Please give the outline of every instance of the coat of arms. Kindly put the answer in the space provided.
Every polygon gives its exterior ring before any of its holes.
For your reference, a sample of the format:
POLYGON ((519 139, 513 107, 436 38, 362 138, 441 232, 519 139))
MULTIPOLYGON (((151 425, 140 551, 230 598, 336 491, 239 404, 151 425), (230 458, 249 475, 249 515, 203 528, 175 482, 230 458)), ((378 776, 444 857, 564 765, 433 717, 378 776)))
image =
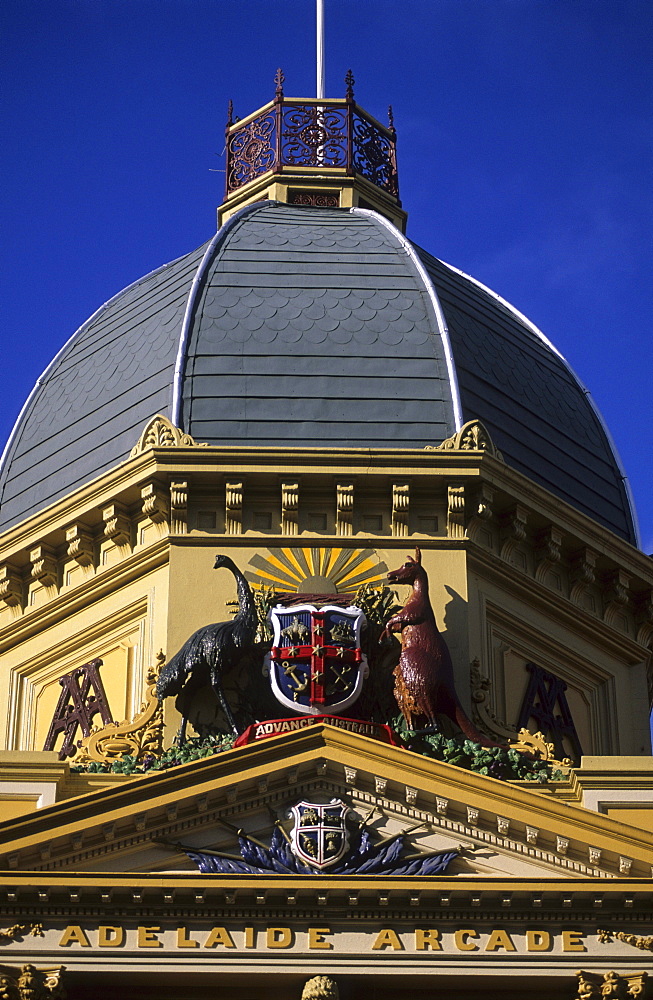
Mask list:
POLYGON ((302 861, 312 867, 323 870, 335 864, 342 858, 349 848, 349 838, 346 826, 346 818, 351 809, 339 799, 333 799, 327 804, 318 804, 302 801, 291 808, 295 822, 291 835, 292 852, 302 861))
POLYGON ((270 610, 270 618, 274 631, 273 645, 269 655, 270 678, 274 695, 282 704, 296 712, 322 714, 326 710, 333 713, 345 709, 356 701, 360 694, 363 682, 368 674, 367 660, 360 647, 360 633, 365 620, 363 612, 355 606, 344 608, 333 605, 317 606, 306 604, 288 607, 278 606, 270 610))

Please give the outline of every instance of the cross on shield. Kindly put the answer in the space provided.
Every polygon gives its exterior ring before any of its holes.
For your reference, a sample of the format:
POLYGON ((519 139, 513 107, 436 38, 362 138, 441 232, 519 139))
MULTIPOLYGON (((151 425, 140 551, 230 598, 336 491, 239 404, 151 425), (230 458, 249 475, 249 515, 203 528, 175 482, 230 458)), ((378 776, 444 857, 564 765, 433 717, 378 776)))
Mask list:
POLYGON ((360 694, 364 680, 368 675, 367 660, 360 647, 360 633, 365 620, 362 610, 354 606, 343 608, 333 605, 317 606, 306 604, 288 607, 278 606, 270 610, 270 619, 274 632, 273 644, 269 656, 270 679, 274 695, 285 706, 297 712, 316 714, 341 711, 355 702, 360 694))
POLYGON ((291 835, 291 844, 293 853, 308 865, 321 870, 333 865, 343 857, 349 848, 349 837, 346 825, 346 818, 351 809, 339 799, 333 799, 327 804, 319 804, 302 801, 291 808, 295 822, 291 835))

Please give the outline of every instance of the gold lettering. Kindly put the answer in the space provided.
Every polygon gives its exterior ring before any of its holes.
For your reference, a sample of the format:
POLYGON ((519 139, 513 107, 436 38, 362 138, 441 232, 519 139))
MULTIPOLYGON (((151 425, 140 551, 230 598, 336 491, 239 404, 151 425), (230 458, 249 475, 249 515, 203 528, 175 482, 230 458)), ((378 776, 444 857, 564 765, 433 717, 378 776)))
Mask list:
POLYGON ((527 951, 548 951, 551 945, 551 934, 547 931, 529 930, 527 933, 527 951))
POLYGON ((187 929, 184 925, 177 928, 177 947, 182 948, 194 948, 199 946, 199 942, 187 936, 187 929))
MULTIPOLYGON (((221 945, 228 948, 234 948, 235 944, 228 930, 224 927, 213 927, 204 946, 206 948, 212 948, 221 945)), ((247 944, 247 931, 253 931, 253 928, 246 928, 246 947, 253 947, 247 944)))
POLYGON ((153 948, 159 948, 164 946, 155 935, 160 931, 160 926, 143 926, 139 925, 137 929, 137 946, 140 948, 148 947, 153 948))
POLYGON ((318 949, 331 950, 334 946, 331 942, 325 940, 325 935, 331 934, 330 928, 317 928, 309 927, 308 932, 308 943, 309 949, 318 949))
POLYGON ((122 945, 124 940, 124 928, 120 926, 104 925, 100 925, 98 929, 98 947, 118 947, 122 945))
POLYGON ((90 947, 90 942, 84 930, 78 925, 70 925, 66 927, 58 946, 67 946, 71 944, 76 943, 84 947, 90 947))
POLYGON ((478 946, 467 938, 478 938, 479 936, 478 932, 473 929, 461 929, 456 931, 454 937, 456 946, 458 950, 467 951, 471 951, 478 950, 478 946))
POLYGON ((442 947, 439 940, 440 936, 439 930, 435 929, 423 930, 425 929, 415 929, 415 946, 416 950, 432 950, 441 951, 442 947))
POLYGON ((516 951, 516 948, 508 932, 502 929, 494 929, 491 933, 485 948, 486 951, 494 951, 500 948, 503 948, 508 951, 516 951))
POLYGON ((267 931, 267 948, 286 948, 291 947, 294 942, 294 933, 289 927, 270 927, 267 931))
POLYGON ((250 926, 245 926, 245 948, 255 948, 255 929, 250 926))
POLYGON ((582 941, 583 936, 582 932, 568 930, 566 931, 562 931, 563 952, 578 951, 586 952, 586 949, 582 941))
POLYGON ((376 939, 372 947, 372 950, 382 950, 387 947, 391 947, 395 950, 404 950, 404 947, 396 932, 392 929, 386 929, 381 930, 378 934, 376 939))

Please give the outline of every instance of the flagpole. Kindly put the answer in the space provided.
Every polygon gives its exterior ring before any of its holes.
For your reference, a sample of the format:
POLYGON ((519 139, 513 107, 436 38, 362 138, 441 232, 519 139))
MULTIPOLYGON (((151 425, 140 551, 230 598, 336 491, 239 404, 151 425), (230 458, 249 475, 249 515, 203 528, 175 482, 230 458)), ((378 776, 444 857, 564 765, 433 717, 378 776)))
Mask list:
POLYGON ((324 55, 324 0, 316 0, 316 97, 322 100, 325 96, 325 78, 324 55))

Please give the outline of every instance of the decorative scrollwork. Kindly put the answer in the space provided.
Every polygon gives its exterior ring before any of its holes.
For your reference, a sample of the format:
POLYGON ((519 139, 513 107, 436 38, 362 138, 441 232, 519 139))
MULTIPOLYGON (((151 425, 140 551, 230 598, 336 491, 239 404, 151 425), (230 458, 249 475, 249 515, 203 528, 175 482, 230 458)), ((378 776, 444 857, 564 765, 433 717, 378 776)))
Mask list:
POLYGON ((4 944, 27 936, 40 937, 44 937, 42 923, 29 922, 27 923, 16 924, 4 929, 0 929, 0 944, 4 944))
POLYGON ((377 186, 396 196, 398 192, 396 167, 394 159, 394 142, 377 128, 371 120, 359 114, 355 114, 353 119, 352 140, 352 165, 354 170, 377 186))
POLYGON ((321 105, 285 105, 283 113, 281 161, 289 165, 336 167, 345 167, 347 160, 347 116, 345 110, 321 105))
POLYGON ((487 430, 479 420, 472 420, 464 424, 458 432, 438 445, 427 445, 425 450, 439 450, 482 451, 498 459, 503 460, 502 454, 495 446, 487 430))
POLYGON ((331 194, 322 192, 298 191, 290 191, 288 200, 290 204, 314 207, 331 208, 338 208, 340 204, 340 199, 338 193, 331 194))
POLYGON ((598 939, 600 943, 611 943, 613 938, 628 944, 641 950, 647 950, 653 952, 653 937, 650 936, 646 937, 628 933, 621 931, 614 931, 602 929, 598 929, 597 932, 598 939))
POLYGON ((571 759, 566 757, 561 759, 556 758, 554 744, 547 742, 545 736, 539 731, 534 734, 524 728, 520 728, 517 741, 510 742, 510 749, 530 756, 537 760, 545 761, 554 767, 567 770, 573 766, 571 759))
POLYGON ((131 720, 126 720, 121 723, 111 723, 93 731, 89 736, 81 741, 73 764, 86 764, 92 761, 110 762, 128 754, 139 760, 146 756, 159 757, 163 751, 163 707, 156 694, 156 684, 160 670, 165 662, 165 655, 160 651, 155 665, 149 668, 146 680, 147 686, 146 694, 139 713, 131 720))
POLYGON ((4 1000, 63 1000, 65 993, 61 979, 64 972, 65 966, 42 968, 38 968, 31 964, 27 964, 17 969, 0 964, 0 997, 4 1000))
POLYGON ((129 454, 131 458, 135 457, 150 448, 171 447, 207 447, 207 443, 197 443, 193 438, 171 423, 166 417, 159 414, 152 418, 146 425, 138 441, 129 454))
POLYGON ((352 77, 348 85, 347 97, 344 102, 304 103, 285 101, 278 81, 274 105, 242 123, 227 123, 227 151, 226 188, 227 195, 270 170, 279 171, 285 166, 337 168, 345 169, 348 174, 358 173, 393 196, 398 196, 394 126, 386 128, 373 120, 353 103, 352 77))
POLYGON ((228 138, 227 149, 229 169, 227 180, 228 191, 235 190, 274 167, 275 159, 274 137, 275 129, 275 115, 273 111, 249 121, 228 138))

